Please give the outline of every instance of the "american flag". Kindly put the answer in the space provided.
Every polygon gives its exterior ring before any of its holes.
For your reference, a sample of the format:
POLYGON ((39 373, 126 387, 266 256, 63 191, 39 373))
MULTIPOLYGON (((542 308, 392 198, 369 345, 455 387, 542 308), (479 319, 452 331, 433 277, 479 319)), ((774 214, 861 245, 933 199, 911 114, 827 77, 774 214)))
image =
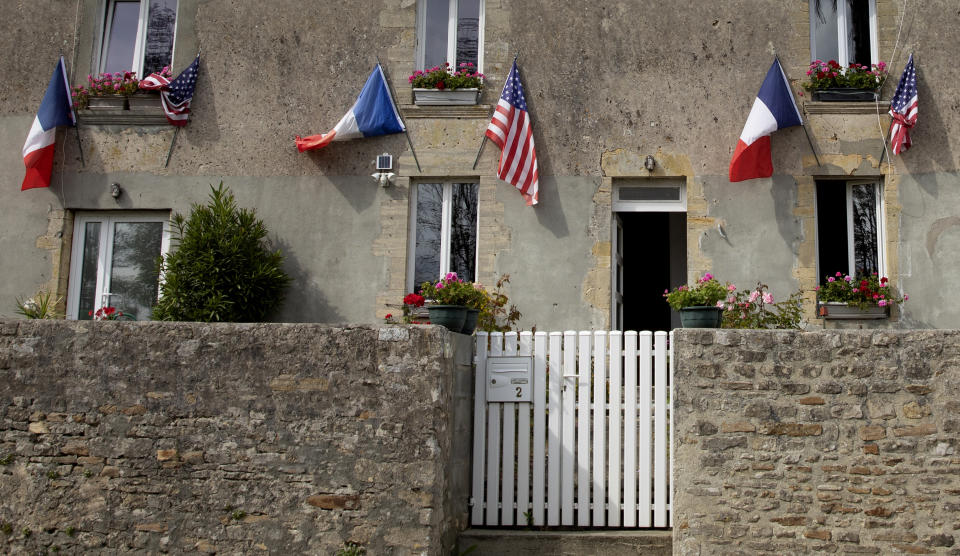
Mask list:
POLYGON ((523 196, 528 206, 538 204, 538 169, 531 122, 516 62, 515 60, 506 80, 501 97, 485 134, 490 139, 501 149, 497 175, 501 179, 515 186, 523 196))
POLYGON ((172 81, 162 75, 155 73, 142 80, 140 84, 140 89, 161 91, 161 102, 168 121, 173 126, 186 126, 190 111, 190 105, 195 88, 199 70, 199 53, 194 61, 176 78, 172 81))
POLYGON ((918 113, 918 96, 916 82, 916 73, 914 65, 913 55, 911 55, 900 80, 891 104, 889 113, 892 117, 890 134, 893 153, 898 154, 903 150, 908 149, 912 144, 909 131, 916 124, 918 113))

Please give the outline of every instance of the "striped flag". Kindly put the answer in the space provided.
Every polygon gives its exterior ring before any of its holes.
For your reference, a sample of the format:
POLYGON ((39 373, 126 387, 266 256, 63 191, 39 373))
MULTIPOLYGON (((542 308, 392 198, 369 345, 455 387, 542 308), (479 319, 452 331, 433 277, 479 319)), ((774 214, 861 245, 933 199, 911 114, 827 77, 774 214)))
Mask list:
POLYGON ((912 53, 900 80, 891 104, 889 113, 892 117, 890 134, 892 150, 895 155, 909 148, 912 144, 909 130, 917 123, 918 109, 918 96, 916 82, 916 73, 912 53))
POLYGON ((75 126, 76 122, 71 103, 71 93, 67 78, 63 57, 61 56, 51 78, 37 114, 34 120, 23 148, 22 153, 26 170, 21 189, 50 187, 54 159, 56 126, 75 126))
POLYGON ((188 122, 190 111, 190 104, 194 93, 199 70, 199 53, 194 61, 176 78, 171 81, 166 77, 155 72, 141 81, 139 88, 146 90, 159 90, 161 94, 161 102, 168 121, 173 126, 185 126, 188 122))
POLYGON ((515 60, 506 80, 501 97, 485 134, 490 139, 501 149, 501 153, 497 174, 500 179, 513 185, 520 191, 528 206, 538 204, 538 169, 531 122, 516 62, 515 60))

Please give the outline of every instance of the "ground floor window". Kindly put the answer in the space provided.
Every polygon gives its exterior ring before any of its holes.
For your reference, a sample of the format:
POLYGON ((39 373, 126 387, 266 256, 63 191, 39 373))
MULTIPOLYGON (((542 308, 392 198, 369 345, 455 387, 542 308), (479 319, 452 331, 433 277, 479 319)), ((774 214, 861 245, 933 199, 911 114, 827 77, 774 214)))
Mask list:
POLYGON ((411 200, 412 214, 410 235, 411 241, 408 280, 411 291, 419 291, 419 285, 426 281, 432 281, 449 272, 454 272, 465 281, 475 281, 477 265, 478 199, 479 183, 440 182, 436 183, 416 183, 411 186, 411 200))
POLYGON ((79 212, 75 215, 67 316, 72 319, 89 320, 100 307, 112 307, 135 320, 148 320, 157 297, 159 281, 159 256, 166 252, 169 244, 168 212, 130 212, 113 211, 109 212, 79 212))
POLYGON ((845 275, 885 274, 882 186, 880 181, 816 180, 816 205, 818 268, 819 282, 823 283, 827 276, 840 272, 845 275))

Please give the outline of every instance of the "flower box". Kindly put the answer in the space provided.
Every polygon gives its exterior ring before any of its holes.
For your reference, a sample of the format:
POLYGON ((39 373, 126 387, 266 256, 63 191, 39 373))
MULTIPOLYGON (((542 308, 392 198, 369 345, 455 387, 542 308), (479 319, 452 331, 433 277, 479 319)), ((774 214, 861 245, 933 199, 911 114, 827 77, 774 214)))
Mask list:
POLYGON ((825 320, 867 320, 884 319, 889 318, 889 306, 885 307, 874 305, 862 309, 856 306, 850 306, 845 303, 835 302, 821 302, 818 306, 818 315, 825 320))
POLYGON ((154 111, 161 106, 160 98, 158 93, 142 91, 129 96, 128 99, 128 106, 130 111, 139 112, 150 112, 154 111))
POLYGON ((480 88, 471 88, 447 90, 420 88, 413 88, 414 105, 439 106, 464 105, 474 105, 478 104, 480 93, 480 88))
POLYGON ((107 95, 105 96, 90 96, 88 102, 87 109, 94 111, 119 111, 127 109, 127 97, 120 95, 107 95))
POLYGON ((824 102, 867 102, 879 100, 879 91, 870 89, 838 88, 827 88, 813 91, 814 100, 824 102))

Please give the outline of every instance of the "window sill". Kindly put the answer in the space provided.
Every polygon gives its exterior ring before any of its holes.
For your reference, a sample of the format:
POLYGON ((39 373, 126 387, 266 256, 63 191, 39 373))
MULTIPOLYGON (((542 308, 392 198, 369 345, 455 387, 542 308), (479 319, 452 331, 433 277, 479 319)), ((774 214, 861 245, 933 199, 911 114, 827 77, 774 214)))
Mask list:
POLYGON ((844 303, 838 303, 829 302, 818 304, 818 316, 825 320, 873 320, 888 319, 890 315, 889 307, 884 307, 874 306, 863 309, 856 307, 851 307, 844 303))
POLYGON ((426 106, 409 104, 400 106, 402 114, 405 118, 452 118, 485 119, 490 117, 492 112, 492 106, 484 104, 476 105, 426 106))
POLYGON ((804 110, 807 114, 868 114, 875 115, 878 111, 882 116, 888 112, 890 101, 866 101, 832 102, 808 101, 803 104, 804 110))
POLYGON ((169 125, 164 112, 158 101, 157 106, 141 110, 77 110, 78 125, 101 125, 140 126, 169 125))

